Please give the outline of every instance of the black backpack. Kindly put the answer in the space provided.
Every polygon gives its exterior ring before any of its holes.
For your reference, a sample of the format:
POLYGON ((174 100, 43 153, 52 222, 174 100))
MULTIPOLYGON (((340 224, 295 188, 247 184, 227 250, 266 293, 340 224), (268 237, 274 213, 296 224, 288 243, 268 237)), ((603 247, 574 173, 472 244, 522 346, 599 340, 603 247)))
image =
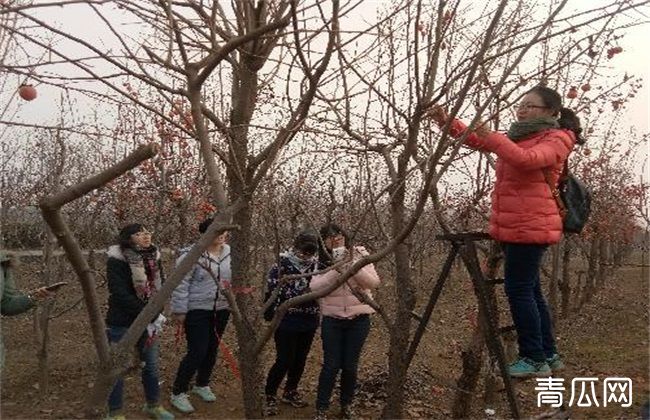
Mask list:
POLYGON ((548 171, 544 171, 545 178, 557 203, 563 222, 563 231, 569 233, 580 233, 583 229, 587 222, 591 211, 591 204, 592 194, 588 186, 580 180, 568 170, 568 159, 566 160, 557 188, 554 188, 550 181, 550 175, 548 171))

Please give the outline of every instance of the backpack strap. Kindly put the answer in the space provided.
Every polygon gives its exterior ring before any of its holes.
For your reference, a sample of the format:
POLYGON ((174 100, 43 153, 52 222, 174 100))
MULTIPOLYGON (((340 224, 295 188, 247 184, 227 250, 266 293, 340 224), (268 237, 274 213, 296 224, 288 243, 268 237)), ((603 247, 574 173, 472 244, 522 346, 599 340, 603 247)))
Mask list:
POLYGON ((217 302, 219 298, 220 294, 221 282, 221 263, 231 255, 228 253, 222 258, 217 261, 209 252, 206 251, 201 255, 208 260, 208 265, 199 264, 207 271, 209 271, 210 275, 215 283, 217 289, 216 290, 213 306, 216 309, 217 302), (217 270, 216 277, 213 276, 212 265, 213 263, 216 264, 217 270))
POLYGON ((542 169, 546 182, 549 186, 551 190, 552 195, 555 200, 558 207, 559 213, 563 221, 567 212, 566 207, 560 195, 558 187, 562 180, 564 180, 568 175, 568 156, 564 164, 563 170, 559 177, 557 185, 553 185, 551 178, 550 170, 546 169, 542 169))

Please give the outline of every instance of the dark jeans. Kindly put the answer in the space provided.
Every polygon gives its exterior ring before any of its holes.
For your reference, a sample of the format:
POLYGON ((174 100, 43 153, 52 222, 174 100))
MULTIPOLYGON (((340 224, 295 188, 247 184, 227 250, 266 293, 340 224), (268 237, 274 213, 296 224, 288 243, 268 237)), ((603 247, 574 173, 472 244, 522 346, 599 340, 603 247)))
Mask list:
POLYGON ((331 396, 339 370, 341 371, 340 402, 342 406, 349 405, 353 399, 356 385, 358 365, 361 351, 370 329, 370 317, 366 315, 360 315, 353 319, 347 320, 324 316, 322 320, 321 331, 323 350, 323 364, 319 378, 316 403, 319 410, 325 410, 329 408, 331 396))
POLYGON ((201 387, 209 385, 211 376, 217 357, 218 345, 228 322, 230 314, 230 310, 191 310, 186 315, 184 326, 187 344, 187 353, 179 365, 174 383, 172 392, 176 395, 187 392, 192 378, 196 372, 196 385, 201 387))
POLYGON ((504 247, 505 257, 505 289, 509 302, 512 316, 518 336, 519 352, 520 357, 527 357, 537 361, 542 361, 554 354, 556 350, 549 308, 541 290, 540 279, 540 268, 542 257, 547 247, 546 245, 506 243, 504 247))
MULTIPOLYGON (((139 340, 136 346, 139 353, 140 359, 144 364, 142 371, 142 382, 145 394, 146 402, 151 405, 157 404, 159 400, 160 392, 158 370, 158 364, 159 350, 157 338, 146 346, 147 336, 146 332, 139 340)), ((110 412, 120 411, 123 405, 123 396, 124 380, 120 377, 116 382, 109 396, 108 404, 110 412)), ((110 343, 117 342, 122 338, 127 331, 129 327, 108 326, 107 331, 107 336, 110 343)))
POLYGON ((274 364, 268 374, 265 390, 266 395, 271 395, 275 396, 282 380, 287 376, 287 380, 285 386, 285 392, 297 390, 299 382, 302 376, 304 370, 307 357, 310 350, 315 333, 315 330, 303 332, 277 329, 274 335, 276 351, 276 359, 274 364))

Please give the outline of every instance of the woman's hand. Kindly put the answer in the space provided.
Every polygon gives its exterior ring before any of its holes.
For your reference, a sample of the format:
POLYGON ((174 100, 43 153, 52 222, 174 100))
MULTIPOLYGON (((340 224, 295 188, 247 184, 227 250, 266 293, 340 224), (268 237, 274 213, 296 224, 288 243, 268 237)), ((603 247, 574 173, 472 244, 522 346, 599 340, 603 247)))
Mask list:
POLYGON ((427 110, 425 111, 424 118, 429 118, 433 120, 439 126, 444 126, 448 119, 448 115, 445 109, 439 105, 435 104, 427 110))
POLYGON ((335 260, 335 270, 340 274, 348 270, 354 261, 353 256, 348 249, 344 249, 338 256, 335 260))

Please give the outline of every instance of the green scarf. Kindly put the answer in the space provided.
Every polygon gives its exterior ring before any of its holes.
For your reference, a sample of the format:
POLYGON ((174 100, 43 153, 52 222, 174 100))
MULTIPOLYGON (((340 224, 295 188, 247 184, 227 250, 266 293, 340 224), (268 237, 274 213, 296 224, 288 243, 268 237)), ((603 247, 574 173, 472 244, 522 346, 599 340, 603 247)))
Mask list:
POLYGON ((528 120, 515 122, 511 124, 507 134, 510 139, 515 142, 528 137, 531 135, 546 129, 553 128, 559 128, 559 123, 554 117, 540 117, 528 120))

